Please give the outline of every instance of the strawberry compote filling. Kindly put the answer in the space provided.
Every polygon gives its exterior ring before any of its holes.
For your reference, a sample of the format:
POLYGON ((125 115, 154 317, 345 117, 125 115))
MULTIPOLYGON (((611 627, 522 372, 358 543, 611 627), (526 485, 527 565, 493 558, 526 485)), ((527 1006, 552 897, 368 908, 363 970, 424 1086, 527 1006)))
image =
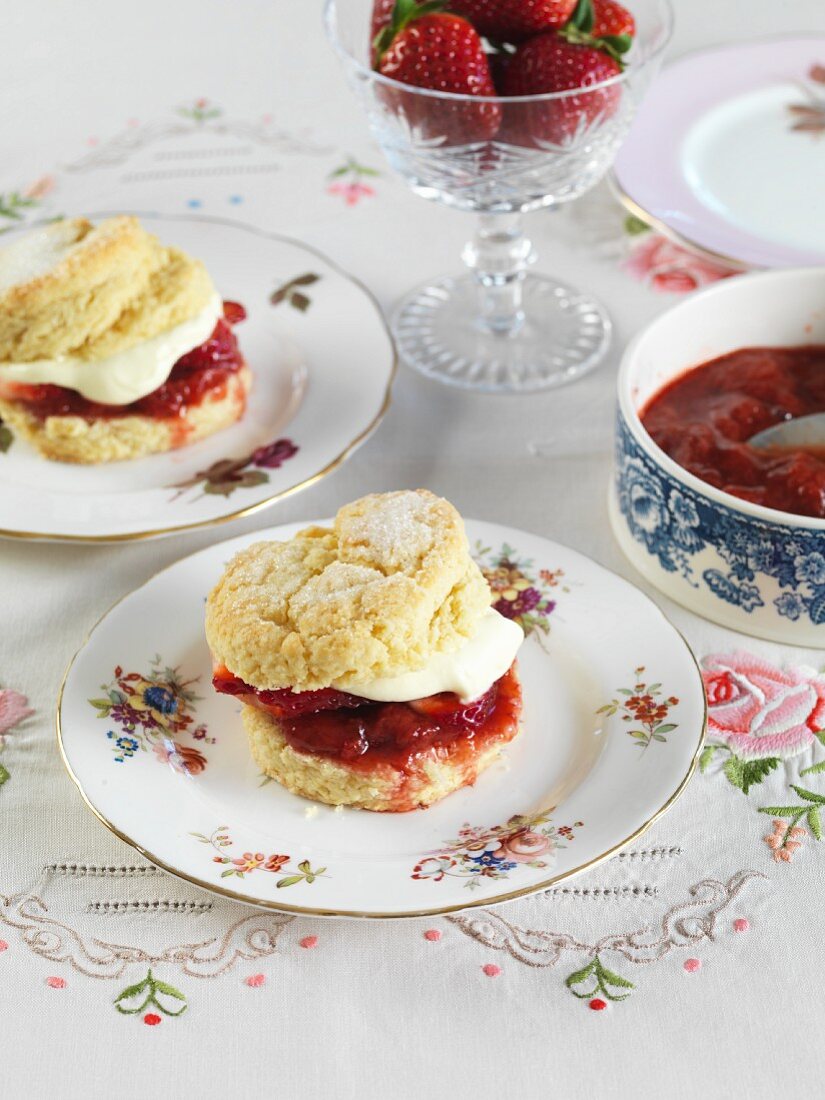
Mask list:
POLYGON ((331 689, 300 693, 256 690, 221 667, 214 672, 213 685, 219 692, 233 695, 275 717, 288 744, 297 751, 336 759, 364 773, 386 766, 410 773, 421 757, 448 758, 457 764, 468 763, 487 748, 510 741, 517 731, 521 708, 521 688, 513 665, 481 698, 463 704, 456 694, 446 693, 408 702, 378 703, 331 689))
POLYGON ((136 415, 158 419, 177 419, 185 417, 188 410, 202 403, 207 397, 219 398, 225 395, 228 380, 245 365, 231 326, 245 319, 246 313, 242 306, 233 302, 224 302, 224 317, 218 320, 208 340, 177 360, 166 382, 143 398, 126 405, 109 405, 90 401, 74 390, 50 384, 34 385, 15 384, 11 396, 30 413, 42 420, 52 416, 78 416, 90 421, 136 415))

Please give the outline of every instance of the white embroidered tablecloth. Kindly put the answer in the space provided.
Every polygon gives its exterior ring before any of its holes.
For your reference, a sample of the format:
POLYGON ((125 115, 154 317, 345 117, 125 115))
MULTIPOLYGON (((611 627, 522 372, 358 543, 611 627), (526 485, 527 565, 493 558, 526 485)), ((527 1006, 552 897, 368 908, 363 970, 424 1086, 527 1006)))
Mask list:
MULTIPOLYGON (((815 798, 825 796, 825 749, 814 735, 825 694, 821 655, 759 642, 715 628, 656 596, 706 664, 711 703, 726 700, 731 680, 712 657, 739 651, 740 668, 787 717, 772 761, 743 767, 724 728, 711 731, 718 745, 672 812, 616 859, 543 895, 490 911, 398 923, 322 921, 246 909, 168 878, 107 832, 86 809, 60 763, 53 734, 55 697, 66 664, 93 623, 115 600, 170 562, 231 533, 324 514, 368 491, 425 485, 453 500, 465 515, 518 526, 571 545, 639 583, 611 540, 605 513, 616 361, 628 337, 684 291, 718 274, 651 236, 625 234, 622 215, 603 190, 561 214, 532 216, 528 224, 545 268, 598 293, 616 320, 616 341, 606 366, 572 388, 537 397, 497 400, 452 392, 402 370, 384 425, 344 467, 307 491, 229 529, 116 547, 0 544, 2 629, 0 639, 0 901, 0 1077, 3 1096, 287 1096, 760 1097, 818 1095, 822 1078, 823 867, 815 798), (117 1012, 114 999, 149 972, 172 990, 134 1016, 117 1012), (763 809, 798 806, 781 817, 763 809)), ((114 5, 92 0, 63 5, 36 0, 4 11, 0 229, 28 217, 116 208, 229 216, 305 239, 358 276, 388 305, 418 280, 455 268, 470 219, 414 198, 386 167, 321 35, 319 0, 114 5)), ((822 0, 752 0, 748 5, 676 0, 678 27, 671 55, 714 41, 825 27, 822 0)), ((736 720, 753 723, 746 698, 736 720)))

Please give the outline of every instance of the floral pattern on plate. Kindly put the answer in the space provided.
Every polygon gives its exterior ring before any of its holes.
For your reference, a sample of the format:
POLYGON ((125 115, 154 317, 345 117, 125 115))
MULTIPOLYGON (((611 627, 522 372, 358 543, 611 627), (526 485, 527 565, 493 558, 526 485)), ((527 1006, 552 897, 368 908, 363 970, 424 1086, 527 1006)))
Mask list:
POLYGON ((573 829, 583 827, 583 822, 578 821, 572 826, 554 827, 550 822, 555 806, 532 815, 513 815, 504 826, 483 827, 471 826, 468 822, 460 829, 458 838, 420 860, 414 867, 411 877, 418 880, 429 879, 439 883, 446 877, 465 878, 465 888, 476 889, 484 878, 505 879, 522 864, 540 870, 550 865, 557 849, 567 847, 564 842, 575 839, 573 829))
POLYGON ((661 683, 647 684, 642 678, 646 668, 640 666, 634 670, 634 688, 617 688, 617 696, 595 712, 611 717, 620 712, 623 722, 632 724, 634 728, 625 731, 644 752, 654 742, 667 742, 664 735, 677 729, 679 724, 667 721, 671 709, 680 702, 676 696, 664 696, 661 683))
POLYGON ((506 618, 516 621, 528 635, 537 630, 547 635, 550 629, 549 618, 557 607, 556 592, 570 592, 564 581, 564 570, 536 569, 532 559, 519 557, 518 551, 505 542, 497 552, 479 542, 475 546, 474 556, 494 595, 493 607, 506 618))
POLYGON ((251 454, 241 458, 220 460, 205 470, 197 472, 193 477, 174 487, 178 490, 171 500, 176 500, 187 489, 200 485, 203 493, 228 497, 238 489, 255 487, 269 482, 269 476, 266 470, 279 468, 298 453, 299 447, 290 440, 283 438, 257 449, 251 454))
POLYGON ((208 837, 200 833, 194 832, 190 834, 201 843, 211 846, 217 854, 212 857, 215 864, 226 865, 220 876, 224 878, 235 876, 242 879, 248 874, 260 870, 272 873, 287 872, 275 882, 276 888, 285 888, 302 882, 312 884, 320 877, 326 877, 327 867, 312 868, 309 860, 301 860, 295 867, 291 866, 292 860, 291 855, 244 852, 238 857, 232 857, 226 850, 234 846, 226 826, 218 826, 208 837))
POLYGON ((196 723, 194 710, 199 698, 192 689, 200 678, 183 679, 179 667, 164 666, 159 655, 152 662, 149 673, 125 672, 121 666, 115 666, 113 680, 101 685, 103 696, 88 699, 89 704, 96 709, 98 718, 105 720, 118 728, 108 730, 106 735, 112 744, 115 762, 123 763, 141 751, 151 751, 160 762, 168 764, 176 771, 188 775, 197 775, 207 767, 207 757, 196 747, 182 744, 179 738, 185 734, 200 742, 214 744, 216 740, 208 736, 206 725, 196 723))

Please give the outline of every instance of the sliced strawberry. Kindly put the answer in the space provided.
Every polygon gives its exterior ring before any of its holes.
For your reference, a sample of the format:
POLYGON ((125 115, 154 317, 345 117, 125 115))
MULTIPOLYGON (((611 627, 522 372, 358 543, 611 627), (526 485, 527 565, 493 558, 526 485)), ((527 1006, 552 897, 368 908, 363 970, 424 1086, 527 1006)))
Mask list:
MULTIPOLYGON (((487 57, 478 33, 467 20, 440 10, 443 0, 396 0, 391 22, 377 37, 375 66, 383 76, 416 88, 471 97, 482 100, 496 95, 487 57)), ((407 124, 419 129, 422 137, 447 145, 469 144, 489 140, 498 132, 501 116, 500 107, 494 103, 472 104, 406 93, 385 87, 381 93, 393 111, 404 116, 407 124)))
POLYGON ((456 726, 477 726, 485 721, 494 705, 497 693, 497 685, 493 685, 491 689, 479 698, 468 703, 463 703, 458 696, 452 693, 443 693, 410 702, 407 705, 416 712, 435 720, 440 724, 456 726))
POLYGON ((257 705, 278 717, 288 718, 325 711, 355 708, 371 704, 369 700, 332 689, 326 689, 296 693, 289 689, 269 690, 259 690, 234 676, 225 669, 216 669, 213 678, 213 685, 218 692, 237 697, 249 696, 254 698, 257 705))
POLYGON ((568 22, 576 7, 578 0, 448 0, 449 10, 469 20, 480 34, 497 43, 515 43, 535 34, 561 27, 568 22))
POLYGON ((228 324, 233 325, 240 323, 246 320, 247 314, 246 309, 239 303, 232 301, 223 301, 223 315, 224 319, 228 324))

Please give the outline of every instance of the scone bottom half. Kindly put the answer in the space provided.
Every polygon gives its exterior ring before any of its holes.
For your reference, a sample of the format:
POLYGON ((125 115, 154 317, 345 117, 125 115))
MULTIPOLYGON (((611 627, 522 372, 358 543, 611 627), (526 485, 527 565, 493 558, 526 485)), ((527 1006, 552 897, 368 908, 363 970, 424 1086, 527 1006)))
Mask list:
POLYGON ((95 226, 81 218, 63 220, 32 231, 0 251, 0 418, 50 460, 91 464, 130 459, 172 450, 206 437, 238 420, 244 412, 252 380, 232 328, 246 316, 241 305, 221 301, 203 264, 148 234, 135 217, 117 216, 95 226))
POLYGON ((469 551, 462 520, 453 506, 425 490, 371 495, 341 508, 331 528, 307 528, 285 543, 256 543, 233 558, 207 600, 206 633, 213 657, 215 690, 239 699, 252 756, 260 770, 296 794, 322 803, 398 813, 427 806, 475 780, 519 732, 522 698, 514 657, 523 634, 512 622, 490 635, 498 650, 491 658, 478 644, 484 630, 490 631, 491 593, 469 551), (481 669, 469 668, 478 653, 481 669))

